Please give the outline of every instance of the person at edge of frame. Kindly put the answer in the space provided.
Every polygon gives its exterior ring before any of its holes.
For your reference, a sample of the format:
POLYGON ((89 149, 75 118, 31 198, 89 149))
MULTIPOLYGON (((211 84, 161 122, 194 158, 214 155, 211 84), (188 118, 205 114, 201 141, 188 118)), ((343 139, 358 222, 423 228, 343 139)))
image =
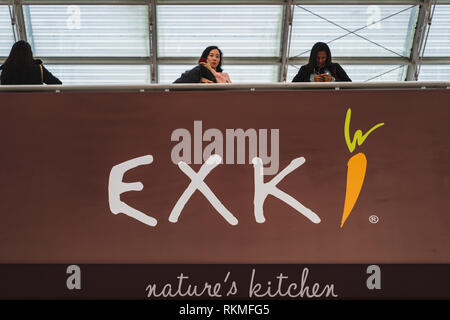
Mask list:
POLYGON ((62 82, 44 67, 42 61, 38 59, 33 59, 33 53, 30 44, 23 40, 19 40, 12 47, 8 57, 0 68, 1 72, 1 76, 0 77, 2 85, 22 85, 47 84, 62 84, 62 82))

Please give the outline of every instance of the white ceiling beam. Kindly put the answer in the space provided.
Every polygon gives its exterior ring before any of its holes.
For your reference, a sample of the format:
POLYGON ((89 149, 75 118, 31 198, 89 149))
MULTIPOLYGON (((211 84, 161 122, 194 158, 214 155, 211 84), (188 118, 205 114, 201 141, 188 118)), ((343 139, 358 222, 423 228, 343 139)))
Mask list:
POLYGON ((284 7, 283 16, 283 23, 281 39, 281 48, 280 52, 281 58, 281 64, 279 76, 279 81, 282 82, 286 81, 287 73, 287 69, 288 63, 290 36, 292 31, 293 13, 294 7, 293 0, 286 0, 284 7))
POLYGON ((411 62, 408 68, 406 76, 406 81, 417 81, 418 77, 417 71, 418 69, 418 65, 420 62, 420 51, 423 46, 429 18, 431 6, 431 0, 424 0, 421 4, 419 10, 419 14, 416 25, 412 49, 411 48, 410 60, 411 62))

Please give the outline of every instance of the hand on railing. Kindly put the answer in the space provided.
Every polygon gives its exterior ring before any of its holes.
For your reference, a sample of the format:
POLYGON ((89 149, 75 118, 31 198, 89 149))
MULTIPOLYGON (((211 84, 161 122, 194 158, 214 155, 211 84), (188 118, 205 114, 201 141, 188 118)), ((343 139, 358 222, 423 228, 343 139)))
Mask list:
POLYGON ((201 83, 212 83, 214 82, 202 77, 200 80, 201 83))

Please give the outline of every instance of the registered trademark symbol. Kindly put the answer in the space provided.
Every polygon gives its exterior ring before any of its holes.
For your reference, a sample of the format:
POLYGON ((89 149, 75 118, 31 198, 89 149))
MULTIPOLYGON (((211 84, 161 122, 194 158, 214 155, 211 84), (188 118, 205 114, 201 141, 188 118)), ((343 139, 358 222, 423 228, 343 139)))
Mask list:
POLYGON ((373 224, 375 224, 379 222, 379 220, 378 216, 374 215, 371 215, 369 218, 369 222, 373 224))

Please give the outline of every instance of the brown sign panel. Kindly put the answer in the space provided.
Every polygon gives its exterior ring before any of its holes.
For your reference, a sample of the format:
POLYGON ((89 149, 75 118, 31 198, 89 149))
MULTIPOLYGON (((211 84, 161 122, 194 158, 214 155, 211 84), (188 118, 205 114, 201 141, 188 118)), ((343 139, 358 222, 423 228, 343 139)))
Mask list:
POLYGON ((0 178, 0 263, 373 263, 450 263, 450 164, 449 90, 346 91, 238 91, 115 93, 2 93, 0 111, 0 178), (271 160, 278 172, 264 177, 265 183, 276 177, 297 158, 297 166, 279 180, 277 186, 284 196, 273 196, 274 186, 256 181, 258 176, 249 156, 250 137, 241 151, 236 140, 233 157, 227 147, 227 129, 237 133, 239 128, 250 135, 256 133, 258 149, 277 145, 269 134, 278 132, 278 145, 271 160), (143 190, 118 193, 114 199, 156 220, 157 225, 151 226, 122 213, 111 213, 111 186, 124 190, 134 182, 142 182, 143 190), (204 163, 195 163, 213 141, 216 152, 222 144, 222 162, 197 181, 210 198, 196 188, 186 191, 204 163), (116 166, 151 154, 153 161, 123 171, 123 180, 110 181, 111 170, 116 166), (353 186, 347 186, 348 160, 358 153, 364 153, 366 168, 352 166, 353 186), (346 193, 357 198, 349 201, 355 204, 341 229, 346 193), (358 128, 364 134, 382 122, 360 145, 353 139, 358 128), (191 176, 183 172, 173 159, 174 153, 191 162, 183 167, 191 176), (262 206, 263 214, 255 208, 255 197, 262 197, 264 189, 269 192, 262 206), (168 221, 181 197, 187 201, 178 210, 177 222, 168 221), (350 108, 349 139, 344 136, 345 121, 350 108), (190 138, 171 139, 176 129, 190 138), (236 164, 240 151, 244 152, 244 163, 236 164), (315 221, 304 212, 311 212, 321 220, 315 221), (226 208, 228 219, 216 207, 226 208), (356 148, 350 153, 351 141, 356 148), (211 201, 211 192, 217 201, 211 201))

